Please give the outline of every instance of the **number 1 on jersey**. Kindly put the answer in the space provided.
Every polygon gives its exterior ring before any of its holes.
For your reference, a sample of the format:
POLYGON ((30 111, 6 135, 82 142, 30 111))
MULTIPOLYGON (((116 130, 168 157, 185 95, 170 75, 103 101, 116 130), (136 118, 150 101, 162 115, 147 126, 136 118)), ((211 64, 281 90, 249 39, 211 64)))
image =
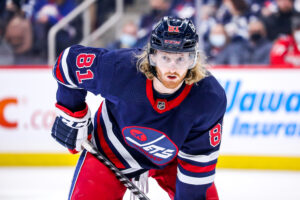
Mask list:
MULTIPOLYGON (((81 53, 83 54, 79 54, 76 59, 76 64, 77 68, 87 68, 91 67, 93 63, 96 56, 94 55, 96 54, 89 54, 81 53)), ((82 83, 83 80, 93 79, 94 75, 92 71, 88 69, 86 72, 87 73, 82 73, 78 70, 76 71, 76 75, 79 83, 82 83)))

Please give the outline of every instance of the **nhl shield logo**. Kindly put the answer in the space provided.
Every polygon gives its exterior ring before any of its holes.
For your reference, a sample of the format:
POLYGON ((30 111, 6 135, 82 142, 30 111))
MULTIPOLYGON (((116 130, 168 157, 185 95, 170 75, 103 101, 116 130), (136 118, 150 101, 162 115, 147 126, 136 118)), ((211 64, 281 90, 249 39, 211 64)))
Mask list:
POLYGON ((157 104, 157 108, 160 110, 164 110, 165 108, 165 102, 163 101, 158 101, 157 104))

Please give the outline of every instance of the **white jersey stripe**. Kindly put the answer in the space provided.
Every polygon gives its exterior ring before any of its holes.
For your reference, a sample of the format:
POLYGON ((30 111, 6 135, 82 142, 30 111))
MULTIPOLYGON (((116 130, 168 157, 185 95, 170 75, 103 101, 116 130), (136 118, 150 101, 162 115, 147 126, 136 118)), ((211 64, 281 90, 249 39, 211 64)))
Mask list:
POLYGON ((181 151, 179 151, 178 156, 182 158, 198 162, 202 163, 206 163, 214 160, 218 158, 219 152, 219 151, 214 152, 208 155, 195 155, 187 154, 181 151))
POLYGON ((150 142, 145 144, 140 144, 135 141, 129 137, 126 137, 126 139, 138 146, 143 147, 143 146, 147 146, 156 142, 159 141, 165 137, 163 134, 162 136, 153 141, 150 142))
MULTIPOLYGON (((69 87, 79 88, 72 82, 72 81, 69 75, 67 62, 67 58, 70 48, 70 47, 64 50, 66 51, 63 52, 62 59, 62 67, 64 75, 67 81, 70 85, 69 87)), ((58 65, 57 67, 59 67, 58 65)))
POLYGON ((112 125, 109 119, 107 111, 106 103, 105 99, 103 102, 102 111, 102 115, 104 122, 107 134, 109 139, 114 145, 114 146, 122 157, 124 158, 130 166, 130 167, 140 169, 142 168, 138 163, 130 154, 120 142, 117 138, 112 130, 112 125))
MULTIPOLYGON (((66 84, 62 82, 57 78, 55 72, 56 74, 55 69, 57 68, 53 68, 52 73, 53 77, 57 80, 56 81, 65 86, 71 88, 76 89, 78 89, 73 87, 73 86, 66 84)), ((55 66, 58 67, 59 67, 59 65, 55 66)), ((82 88, 77 88, 80 89, 82 88)))
POLYGON ((129 169, 121 170, 122 173, 127 174, 135 172, 140 170, 142 169, 131 168, 127 168, 129 169))
POLYGON ((182 173, 181 172, 179 168, 177 168, 177 176, 180 181, 187 184, 196 185, 202 185, 212 183, 214 180, 215 175, 211 175, 206 177, 193 177, 185 175, 182 173))

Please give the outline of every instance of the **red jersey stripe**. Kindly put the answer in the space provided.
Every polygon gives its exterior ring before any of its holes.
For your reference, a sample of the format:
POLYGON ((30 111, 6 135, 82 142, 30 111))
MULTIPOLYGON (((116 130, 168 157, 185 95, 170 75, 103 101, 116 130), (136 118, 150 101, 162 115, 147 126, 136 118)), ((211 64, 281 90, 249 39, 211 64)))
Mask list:
POLYGON ((178 158, 178 162, 185 170, 196 173, 200 173, 209 172, 215 169, 216 165, 216 164, 211 165, 203 167, 199 166, 196 166, 188 163, 179 159, 178 158))
POLYGON ((85 109, 80 111, 73 112, 65 107, 60 105, 57 103, 56 102, 55 106, 70 116, 76 118, 82 118, 86 115, 88 111, 88 108, 87 103, 85 109))

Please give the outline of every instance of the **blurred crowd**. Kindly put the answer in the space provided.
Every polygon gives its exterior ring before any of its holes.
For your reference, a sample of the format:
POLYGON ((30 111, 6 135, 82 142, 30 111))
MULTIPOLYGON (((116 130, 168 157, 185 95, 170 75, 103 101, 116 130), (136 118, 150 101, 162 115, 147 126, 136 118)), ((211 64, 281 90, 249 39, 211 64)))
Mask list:
MULTIPOLYGON (((234 66, 247 64, 264 65, 270 65, 282 64, 300 67, 300 0, 172 0, 149 0, 149 11, 141 16, 136 20, 124 22, 120 35, 116 41, 112 41, 105 47, 111 49, 136 47, 142 48, 146 45, 150 33, 153 27, 161 17, 168 15, 184 18, 191 18, 197 26, 200 37, 199 48, 205 53, 208 63, 215 65, 229 65, 234 66)), ((84 0, 0 0, 0 65, 23 64, 47 64, 47 36, 50 28, 74 9, 74 8, 84 0)), ((56 40, 56 49, 58 53, 68 46, 78 43, 82 40, 82 17, 79 16, 57 33, 56 40)), ((104 22, 115 9, 115 0, 98 0, 95 13, 94 22, 91 26, 93 31, 104 22)), ((126 7, 134 6, 138 0, 123 0, 126 7)))
MULTIPOLYGON (((74 9, 79 2, 72 0, 1 0, 0 21, 0 64, 43 64, 47 63, 47 53, 48 43, 47 36, 50 28, 74 9)), ((70 24, 59 31, 56 37, 56 43, 57 51, 61 51, 68 46, 79 42, 81 38, 82 22, 81 16, 71 22, 70 24)))

